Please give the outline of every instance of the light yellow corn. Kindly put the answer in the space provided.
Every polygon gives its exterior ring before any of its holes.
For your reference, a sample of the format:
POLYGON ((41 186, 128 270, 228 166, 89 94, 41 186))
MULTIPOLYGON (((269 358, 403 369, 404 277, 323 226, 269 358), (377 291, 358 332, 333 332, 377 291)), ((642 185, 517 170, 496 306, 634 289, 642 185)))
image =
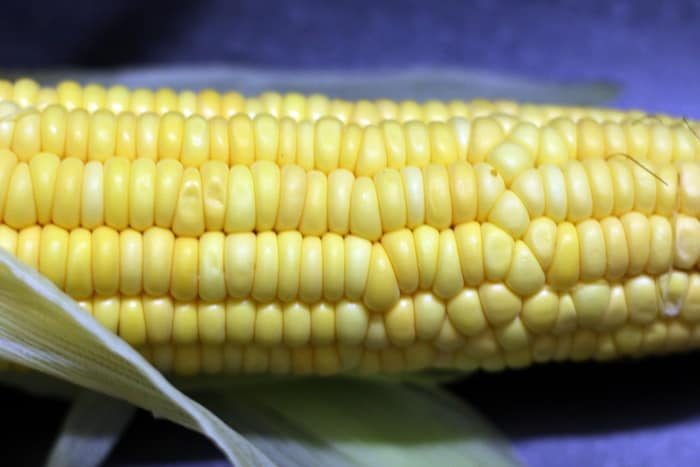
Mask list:
MULTIPOLYGON (((227 118, 237 114, 245 114, 252 117, 264 113, 280 118, 315 121, 322 117, 332 116, 345 123, 354 123, 362 126, 379 123, 384 120, 395 120, 402 122, 417 120, 428 122, 437 121, 446 121, 453 117, 473 118, 495 114, 517 116, 538 125, 558 117, 566 116, 576 121, 585 117, 601 122, 643 118, 646 114, 640 111, 624 112, 612 109, 592 109, 588 108, 523 104, 507 100, 492 101, 481 99, 469 101, 455 100, 447 102, 432 100, 421 103, 409 100, 399 102, 383 99, 350 101, 339 99, 332 99, 320 94, 304 95, 297 93, 280 94, 273 92, 265 92, 256 96, 246 97, 235 91, 220 93, 212 89, 176 91, 168 87, 154 90, 144 88, 132 89, 119 85, 107 88, 94 83, 83 86, 74 81, 59 82, 55 88, 43 87, 31 79, 21 79, 14 82, 0 80, 0 100, 14 101, 21 107, 33 106, 41 108, 54 104, 59 104, 69 110, 82 109, 90 113, 103 109, 117 113, 128 112, 133 114, 154 113, 160 115, 170 112, 179 112, 185 116, 200 115, 206 118, 219 116, 227 118)), ((672 120, 667 116, 658 116, 665 124, 672 120)))
POLYGON ((486 162, 498 167, 507 182, 528 167, 625 154, 633 158, 658 163, 700 160, 700 141, 695 134, 700 131, 697 123, 672 120, 667 124, 657 119, 640 119, 633 113, 624 114, 620 121, 598 122, 586 116, 576 120, 569 116, 562 116, 538 125, 521 117, 491 114, 473 118, 453 116, 444 121, 386 120, 363 126, 354 123, 346 124, 334 116, 321 116, 316 120, 295 120, 289 117, 277 118, 267 113, 206 118, 197 114, 187 117, 179 112, 134 114, 130 112, 116 113, 102 108, 90 113, 80 108, 69 110, 59 105, 51 105, 41 109, 22 109, 14 101, 0 101, 0 149, 12 150, 21 161, 27 161, 40 152, 50 152, 60 157, 102 162, 115 156, 127 159, 178 160, 185 167, 199 168, 207 162, 216 161, 230 165, 251 165, 258 161, 271 161, 281 166, 291 164, 325 173, 342 168, 361 176, 372 176, 383 169, 434 164, 447 165, 455 161, 486 162))
MULTIPOLYGON (((22 145, 0 150, 0 246, 53 281, 105 326, 136 347, 162 370, 188 374, 225 372, 276 373, 400 372, 435 367, 495 370, 554 360, 607 359, 689 349, 700 344, 700 145, 689 126, 658 122, 599 124, 593 118, 557 119, 541 127, 522 119, 506 129, 496 115, 459 119, 461 125, 389 121, 379 125, 349 125, 320 116, 317 121, 235 115, 223 126, 246 122, 226 135, 248 154, 245 159, 217 158, 194 143, 204 141, 206 118, 128 114, 133 136, 145 115, 153 129, 131 154, 118 154, 119 140, 106 149, 95 142, 111 141, 110 112, 95 108, 93 113, 49 107, 36 114, 39 126, 24 125, 22 145), (44 129, 43 118, 51 108, 65 113, 64 128, 96 124, 69 141, 63 135, 62 152, 46 150, 44 129), (157 128, 171 117, 202 137, 188 139, 187 131, 174 131, 160 144, 157 128), (67 152, 101 146, 100 158, 67 152), (279 148, 295 148, 295 156, 279 148), (467 127, 466 137, 454 132, 467 127)), ((136 91, 128 97, 146 111, 154 97, 136 91)), ((281 106, 286 100, 267 95, 269 102, 281 106)), ((396 109, 402 105, 383 102, 381 108, 396 109)), ((20 102, 31 103, 29 89, 20 102)))

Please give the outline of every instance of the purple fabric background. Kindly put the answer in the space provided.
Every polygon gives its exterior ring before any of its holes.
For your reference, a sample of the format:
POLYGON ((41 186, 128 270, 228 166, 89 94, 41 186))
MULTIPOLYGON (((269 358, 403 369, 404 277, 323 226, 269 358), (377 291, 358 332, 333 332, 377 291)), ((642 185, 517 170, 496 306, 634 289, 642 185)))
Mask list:
MULTIPOLYGON (((487 69, 546 79, 569 80, 606 79, 624 86, 616 105, 700 117, 700 1, 543 1, 384 1, 358 0, 353 2, 307 1, 210 1, 94 2, 79 0, 68 3, 38 2, 5 2, 0 22, 0 68, 34 68, 169 63, 231 63, 265 67, 359 69, 445 65, 487 69)), ((509 436, 525 464, 535 466, 700 466, 700 379, 696 370, 698 355, 690 355, 608 364, 549 365, 495 375, 481 374, 453 388, 487 415, 509 436)), ((142 465, 163 461, 185 465, 224 465, 219 453, 202 438, 141 413, 111 457, 109 465, 142 465)), ((10 390, 2 392, 6 420, 13 420, 13 431, 4 435, 1 457, 10 456, 5 465, 39 464, 66 407, 62 403, 36 400, 10 390), (31 416, 19 416, 26 407, 32 407, 31 416)))

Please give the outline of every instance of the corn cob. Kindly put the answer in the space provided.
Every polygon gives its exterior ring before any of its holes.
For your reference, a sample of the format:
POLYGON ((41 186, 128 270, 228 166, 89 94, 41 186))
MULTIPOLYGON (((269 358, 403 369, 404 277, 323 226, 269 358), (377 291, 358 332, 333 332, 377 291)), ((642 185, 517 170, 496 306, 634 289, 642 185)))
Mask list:
MULTIPOLYGON (((184 373, 235 371, 284 373, 395 372, 434 367, 494 370, 553 360, 603 359, 687 349, 700 343, 700 164, 696 159, 699 145, 689 127, 655 121, 604 131, 593 119, 561 120, 551 128, 564 143, 551 150, 552 158, 542 156, 545 130, 523 119, 517 124, 535 131, 528 140, 500 127, 500 116, 463 120, 471 132, 468 145, 455 144, 452 157, 412 159, 407 129, 401 164, 378 163, 369 156, 349 167, 324 162, 316 145, 302 147, 291 161, 273 157, 205 158, 200 163, 164 156, 156 145, 153 156, 110 154, 94 157, 45 152, 42 145, 21 155, 0 149, 0 246, 53 281, 106 327, 137 347, 162 370, 184 373), (498 141, 474 130, 479 122, 490 122, 502 129, 498 141)), ((314 137, 337 162, 342 147, 323 130, 314 137)), ((341 132, 356 127, 365 140, 372 127, 337 124, 341 132)), ((45 135, 27 130, 25 143, 43 139, 45 135)))
POLYGON ((286 117, 279 119, 265 112, 252 117, 245 114, 223 117, 186 116, 178 112, 169 112, 161 116, 151 113, 136 114, 129 112, 116 113, 102 108, 91 113, 81 109, 68 110, 57 104, 41 109, 22 109, 13 101, 1 101, 0 109, 0 149, 12 150, 23 162, 41 152, 50 152, 62 158, 70 157, 86 161, 104 161, 114 156, 130 159, 178 160, 186 167, 198 167, 209 161, 220 161, 229 165, 250 164, 262 160, 273 161, 280 165, 292 164, 326 173, 339 168, 350 170, 357 175, 372 176, 383 168, 422 167, 431 163, 445 165, 461 159, 473 163, 488 161, 511 171, 520 167, 505 167, 515 163, 537 165, 548 163, 560 164, 573 159, 599 158, 603 155, 626 154, 636 159, 657 162, 697 160, 700 153, 700 141, 693 133, 695 124, 672 119, 668 124, 656 119, 639 119, 631 112, 618 122, 598 122, 588 117, 578 119, 562 116, 539 125, 517 115, 493 114, 471 119, 459 116, 433 122, 386 120, 370 125, 345 124, 334 116, 299 121, 286 117))
POLYGON ((145 113, 164 114, 175 110, 187 117, 197 114, 207 118, 218 116, 229 117, 241 113, 253 116, 266 113, 279 118, 286 117, 295 120, 316 120, 325 116, 332 116, 345 123, 353 123, 363 126, 389 120, 404 122, 413 120, 430 121, 446 121, 453 117, 473 118, 495 114, 520 115, 526 120, 541 123, 562 116, 567 116, 575 120, 587 117, 599 122, 608 121, 619 121, 630 117, 637 119, 647 116, 642 111, 624 112, 612 109, 596 109, 576 107, 529 105, 506 100, 492 101, 481 99, 469 101, 454 100, 449 102, 431 100, 421 104, 410 100, 398 102, 385 99, 374 101, 364 100, 352 101, 333 99, 317 94, 307 96, 297 93, 280 94, 273 92, 266 92, 254 97, 246 97, 235 91, 219 93, 211 89, 206 89, 196 92, 189 90, 177 92, 169 88, 154 90, 142 88, 132 90, 119 85, 108 88, 93 83, 83 86, 74 81, 63 81, 54 88, 42 87, 35 81, 28 79, 20 79, 14 83, 0 80, 0 100, 14 101, 22 107, 33 106, 40 108, 53 104, 59 104, 70 110, 83 109, 91 113, 101 109, 107 109, 115 113, 128 112, 138 115, 145 113))

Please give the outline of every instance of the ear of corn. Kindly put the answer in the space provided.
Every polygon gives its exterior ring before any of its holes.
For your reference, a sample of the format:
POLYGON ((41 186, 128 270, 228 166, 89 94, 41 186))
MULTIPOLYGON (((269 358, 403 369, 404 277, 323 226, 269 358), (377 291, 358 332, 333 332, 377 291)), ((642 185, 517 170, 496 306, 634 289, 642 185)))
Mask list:
POLYGON ((50 279, 105 326, 135 346, 163 370, 185 373, 234 371, 283 373, 394 372, 434 367, 493 370, 551 360, 605 358, 687 349, 699 342, 700 239, 700 144, 692 125, 671 118, 643 119, 636 113, 491 104, 357 102, 342 105, 321 97, 271 94, 248 100, 234 94, 155 92, 63 84, 52 92, 19 80, 0 104, 11 115, 0 121, 0 246, 50 279))

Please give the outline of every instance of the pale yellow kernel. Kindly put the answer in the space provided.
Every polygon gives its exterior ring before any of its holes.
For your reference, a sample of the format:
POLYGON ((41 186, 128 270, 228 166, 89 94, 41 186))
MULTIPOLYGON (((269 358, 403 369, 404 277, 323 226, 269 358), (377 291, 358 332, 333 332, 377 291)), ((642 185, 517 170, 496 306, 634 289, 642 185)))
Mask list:
MULTIPOLYGON (((548 126, 554 128, 563 138, 566 143, 567 150, 565 154, 567 159, 576 159, 578 151, 578 130, 576 122, 588 117, 585 112, 585 110, 579 108, 572 111, 570 110, 568 116, 562 116, 552 119, 548 126), (575 115, 578 109, 579 115, 575 115)), ((600 140, 601 135, 597 138, 600 140)), ((560 112, 561 116, 564 112, 560 112)))
POLYGON ((513 191, 505 191, 499 198, 491 210, 488 217, 488 221, 506 231, 514 238, 519 238, 526 232, 530 222, 528 211, 520 198, 513 191))
POLYGON ((164 228, 170 228, 177 208, 180 189, 182 184, 183 168, 179 161, 171 160, 164 160, 158 162, 156 166, 156 178, 155 193, 154 216, 155 224, 164 228))
POLYGON ((143 304, 144 316, 147 339, 149 343, 164 344, 169 343, 171 339, 173 326, 174 306, 173 301, 167 297, 156 297, 142 296, 143 304))
POLYGON ((415 342, 416 337, 415 314, 413 301, 411 298, 403 297, 396 302, 393 307, 384 314, 384 324, 388 338, 392 344, 401 347, 408 346, 415 342))
POLYGON ((276 236, 272 231, 259 233, 256 237, 256 253, 254 267, 254 277, 252 287, 251 296, 261 302, 270 301, 276 296, 278 284, 279 258, 278 248, 276 236))
MULTIPOLYGON (((84 229, 75 229, 70 232, 66 262, 65 283, 65 292, 75 299, 87 299, 93 295, 93 283, 92 254, 93 240, 90 232, 84 229)), ((18 237, 18 246, 17 257, 21 258, 20 254, 26 246, 27 235, 24 233, 32 230, 26 229, 21 231, 18 237)), ((40 258, 39 258, 41 239, 36 237, 36 242, 33 247, 36 258, 34 262, 38 267, 40 258)), ((40 236, 40 231, 36 233, 40 236)))
POLYGON ((439 252, 439 242, 440 234, 435 228, 425 225, 423 225, 414 230, 414 242, 418 262, 419 276, 419 288, 423 290, 431 289, 433 285, 437 272, 439 252))
POLYGON ((450 188, 450 195, 452 202, 452 220, 453 224, 457 225, 475 220, 478 206, 476 177, 474 171, 473 166, 462 160, 452 163, 448 168, 448 172, 450 188))
POLYGON ((580 268, 580 278, 584 281, 601 278, 605 276, 607 261, 607 253, 604 234, 601 225, 597 220, 589 219, 578 224, 576 227, 579 240, 580 258, 581 263, 580 268))
POLYGON ((407 216, 407 227, 414 228, 423 224, 425 220, 425 200, 423 180, 423 174, 420 168, 412 166, 408 166, 401 169, 402 180, 403 178, 404 195, 406 200, 407 216))
MULTIPOLYGON (((16 258, 33 269, 38 269, 41 237, 42 230, 40 226, 36 225, 21 230, 17 235, 16 240, 16 258)), ((69 242, 69 263, 72 256, 79 258, 82 264, 88 263, 86 270, 90 271, 89 265, 90 255, 88 254, 86 259, 81 251, 74 255, 71 252, 71 245, 69 242)), ((10 253, 14 253, 15 248, 8 245, 5 249, 10 253)), ((87 246, 82 242, 77 242, 81 248, 87 246)), ((6 233, 12 232, 11 229, 5 228, 6 233)), ((80 298, 77 294, 69 294, 75 297, 80 298)), ((89 245, 90 240, 88 235, 87 240, 89 245)), ((89 295, 87 289, 85 295, 89 295)), ((91 293, 91 282, 89 290, 91 293)), ((14 239, 14 234, 10 236, 14 239)))
POLYGON ((129 224, 129 184, 130 180, 131 164, 129 160, 124 158, 111 158, 104 162, 104 187, 105 201, 104 206, 105 224, 116 229, 123 229, 129 224))
POLYGON ((564 173, 566 185, 566 190, 568 198, 568 212, 567 217, 570 222, 578 222, 590 218, 593 213, 593 201, 591 189, 588 180, 584 165, 577 161, 567 161, 564 167, 564 173))
POLYGON ((212 302, 221 301, 227 296, 224 267, 225 261, 225 235, 221 232, 207 232, 202 235, 199 240, 199 263, 198 268, 199 296, 202 300, 212 302))
POLYGON ((626 322, 629 314, 625 296, 625 291, 623 285, 619 284, 611 285, 610 300, 606 308, 601 327, 602 329, 611 330, 619 328, 622 324, 626 322))
POLYGON ((225 311, 226 317, 225 321, 226 339, 231 342, 242 344, 246 344, 252 342, 255 333, 256 305, 250 300, 230 300, 226 302, 226 307, 225 311))
POLYGON ((290 301, 297 297, 299 290, 300 275, 303 237, 299 231, 289 231, 278 234, 279 267, 279 279, 277 295, 283 301, 290 301))
MULTIPOLYGON (((449 319, 444 319, 440 329, 434 341, 435 347, 444 353, 445 356, 451 355, 456 351, 464 346, 465 342, 465 338, 457 331, 449 319)), ((445 366, 448 368, 454 368, 450 358, 445 366)))
POLYGON ((133 296, 140 294, 142 292, 143 274, 143 237, 141 233, 130 229, 120 231, 120 237, 119 252, 120 256, 119 271, 119 277, 120 291, 122 295, 133 296))
POLYGON ((472 163, 476 163, 485 161, 488 155, 504 138, 504 131, 502 127, 496 119, 488 117, 479 117, 472 120, 472 132, 467 160, 472 163))
POLYGON ((560 222, 566 219, 568 211, 568 200, 566 188, 566 180, 561 167, 550 164, 539 166, 539 171, 542 178, 545 196, 545 215, 550 218, 555 222, 560 222))
POLYGON ((505 184, 502 178, 492 166, 484 163, 479 163, 474 166, 478 189, 477 197, 478 203, 477 219, 482 222, 487 219, 490 212, 497 202, 497 201, 505 191, 505 184))
POLYGON ((540 334, 548 333, 553 327, 557 321, 559 310, 559 297, 557 293, 548 288, 543 288, 534 295, 524 300, 522 310, 520 316, 525 326, 533 332, 540 334))
POLYGON ((605 282, 594 282, 580 285, 574 289, 572 296, 578 317, 579 322, 581 326, 590 329, 596 329, 600 328, 607 308, 610 301, 611 293, 609 285, 605 282))
POLYGON ((341 301, 336 306, 335 318, 336 330, 336 334, 339 344, 356 345, 364 341, 367 331, 369 320, 369 314, 365 307, 355 302, 341 301))
POLYGON ((4 222, 14 229, 20 229, 37 223, 37 208, 35 202, 32 178, 28 164, 25 162, 20 162, 14 169, 10 180, 4 210, 4 222))
POLYGON ((413 296, 414 303, 416 334, 417 338, 427 340, 434 339, 439 332, 446 315, 446 309, 445 305, 441 300, 431 293, 419 292, 413 296))
POLYGON ((307 236, 302 239, 299 275, 299 296, 302 301, 306 303, 314 303, 321 299, 323 288, 323 270, 322 243, 319 237, 307 236))
POLYGON ((345 236, 345 296, 352 300, 359 300, 364 294, 369 268, 372 249, 372 243, 362 238, 351 235, 345 236))
POLYGON ((131 163, 129 182, 128 208, 129 214, 129 225, 137 230, 142 231, 154 225, 156 194, 156 163, 149 159, 137 159, 131 163))
POLYGON ((328 198, 327 202, 328 230, 342 235, 348 233, 350 228, 350 213, 353 187, 354 183, 354 176, 351 171, 344 169, 331 171, 327 179, 327 190, 328 198))
POLYGON ((196 236, 200 235, 205 231, 204 210, 201 171, 191 167, 184 170, 177 200, 177 204, 172 224, 172 229, 175 234, 185 236, 196 236))
POLYGON ((518 144, 510 141, 505 141, 492 150, 486 159, 487 163, 494 167, 503 178, 506 185, 510 186, 514 179, 523 172, 534 167, 534 157, 525 148, 518 144))
POLYGON ((172 335, 174 343, 183 344, 189 344, 197 342, 199 335, 197 309, 197 304, 193 302, 176 302, 174 309, 172 335))
POLYGON ((342 134, 339 166, 354 173, 357 162, 359 150, 363 135, 363 129, 358 125, 353 123, 344 125, 342 134))
POLYGON ((538 291, 544 286, 546 278, 543 270, 533 253, 523 241, 519 240, 515 242, 510 270, 505 278, 505 282, 509 288, 519 295, 524 296, 528 296, 538 291))
POLYGON ((405 229, 385 234, 382 238, 382 244, 395 272, 398 285, 401 291, 405 293, 412 293, 417 289, 419 281, 418 261, 417 259, 413 235, 409 229, 405 229))
POLYGON ((542 217, 533 219, 524 237, 524 241, 535 255, 543 269, 547 270, 550 266, 554 256, 555 248, 555 244, 557 236, 557 225, 553 220, 547 217, 542 217))
POLYGON ((629 250, 632 253, 629 258, 630 260, 628 265, 627 274, 631 275, 635 275, 643 271, 646 267, 650 253, 650 225, 647 217, 637 212, 631 212, 622 216, 621 220, 629 250))
POLYGON ((24 112, 16 117, 11 148, 21 161, 27 161, 33 156, 41 150, 41 140, 40 135, 41 123, 40 114, 35 110, 24 112))
POLYGON ((391 232, 405 227, 407 222, 406 200, 404 196, 404 191, 401 174, 398 170, 388 169, 383 169, 373 176, 376 189, 382 227, 384 232, 391 232))
POLYGON ((531 119, 527 118, 523 118, 523 122, 516 125, 512 130, 508 136, 509 140, 517 144, 526 150, 531 157, 535 158, 539 152, 540 140, 540 129, 535 124, 531 123, 531 119))
POLYGON ((372 241, 378 240, 381 236, 382 232, 381 218, 379 210, 379 205, 374 183, 370 178, 361 176, 355 179, 352 192, 350 212, 350 229, 353 234, 372 241))
POLYGON ((197 95, 197 112, 207 118, 209 118, 219 114, 221 110, 220 94, 212 89, 204 89, 197 95))
MULTIPOLYGON (((119 272, 120 254, 119 250, 120 246, 119 232, 113 229, 106 227, 99 227, 92 234, 92 259, 94 288, 96 295, 105 296, 115 295, 119 289, 119 272)), ((149 276, 145 276, 146 281, 149 276)))
POLYGON ((179 159, 182 151, 185 119, 181 113, 177 112, 169 112, 162 116, 158 138, 158 150, 160 159, 179 159))
POLYGON ((536 161, 536 165, 539 166, 546 164, 563 164, 568 158, 568 154, 569 150, 563 137, 553 128, 549 126, 546 126, 541 129, 541 137, 539 147, 539 152, 536 161))
POLYGON ((447 303, 447 315, 453 326, 461 333, 466 336, 473 336, 478 334, 484 330, 487 324, 480 302, 478 291, 471 288, 465 288, 447 303))
POLYGON ((605 154, 605 138, 603 130, 599 123, 589 118, 583 118, 577 122, 577 159, 599 158, 605 154))
POLYGON ((380 170, 388 165, 387 161, 386 148, 381 129, 373 124, 365 128, 357 159, 357 163, 355 168, 355 172, 358 177, 370 177, 380 170))
POLYGON ((154 92, 154 111, 161 115, 171 111, 176 111, 179 109, 178 100, 178 96, 172 88, 163 87, 154 92))
POLYGON ((228 164, 230 149, 228 135, 228 121, 222 117, 218 116, 209 120, 210 138, 210 159, 228 164))
POLYGON ((612 185, 614 196, 614 207, 613 212, 615 216, 620 216, 632 210, 634 205, 634 181, 631 168, 632 163, 626 159, 617 158, 610 161, 612 185))
POLYGON ((400 293, 395 274, 390 261, 384 249, 380 244, 376 243, 372 247, 364 296, 363 300, 370 311, 379 312, 384 312, 394 305, 399 298, 400 293))
POLYGON ((394 119, 389 120, 385 119, 380 124, 386 146, 387 162, 388 167, 396 169, 400 169, 406 165, 406 141, 403 129, 400 123, 394 119))
POLYGON ((459 258, 462 270, 462 274, 465 284, 473 286, 480 285, 484 278, 484 262, 482 242, 481 224, 477 222, 469 222, 469 223, 458 225, 455 229, 455 236, 457 243, 459 258))
POLYGON ((158 138, 160 119, 160 115, 150 112, 140 114, 137 118, 135 144, 135 153, 137 157, 148 158, 154 160, 158 160, 158 138))
MULTIPOLYGON (((250 169, 253 181, 255 196, 256 220, 256 232, 262 232, 270 230, 274 227, 277 217, 279 204, 280 188, 280 169, 277 164, 268 160, 259 160, 254 163, 250 169)), ((302 216, 302 227, 305 222, 302 216)))
POLYGON ((32 105, 35 103, 36 97, 39 91, 39 84, 33 80, 25 78, 22 78, 15 81, 12 99, 20 105, 24 107, 32 105))
POLYGON ((262 114, 255 117, 253 121, 255 140, 255 157, 257 161, 265 160, 269 161, 276 162, 279 146, 279 124, 277 119, 271 115, 267 114, 262 114))
POLYGON ((678 204, 678 192, 679 174, 677 168, 673 165, 668 164, 657 168, 657 174, 664 182, 657 181, 656 198, 656 214, 663 215, 669 217, 675 213, 677 213, 679 208, 678 204))
POLYGON ((105 298, 96 297, 93 302, 93 315, 97 322, 106 329, 116 334, 118 332, 120 311, 120 299, 115 297, 105 298))
POLYGON ((493 281, 498 281, 505 278, 510 268, 513 254, 514 242, 513 238, 505 231, 493 224, 489 223, 484 223, 481 228, 483 249, 484 267, 486 278, 493 281))
POLYGON ((325 174, 328 174, 339 167, 340 154, 341 150, 342 124, 338 119, 331 117, 321 117, 316 123, 315 132, 317 136, 314 140, 315 145, 314 150, 314 167, 325 174))
POLYGON ((700 320, 700 275, 696 273, 687 274, 677 273, 665 281, 665 289, 662 288, 662 293, 665 291, 661 298, 665 300, 664 304, 673 304, 674 300, 668 300, 674 296, 670 292, 674 289, 680 289, 676 295, 681 300, 680 305, 680 316, 690 322, 696 322, 700 320), (671 286, 674 282, 679 284, 672 288, 671 286), (681 277, 672 277, 677 275, 681 277))
POLYGON ((516 318, 502 326, 497 327, 494 331, 495 336, 504 351, 515 351, 527 348, 531 341, 531 334, 520 319, 517 316, 516 318))
POLYGON ((275 230, 280 231, 295 229, 298 227, 303 210, 307 189, 306 173, 301 167, 294 165, 287 165, 280 168, 280 177, 279 210, 275 226, 275 230))
POLYGON ((82 89, 79 83, 71 80, 67 80, 65 81, 61 81, 57 86, 57 90, 60 104, 64 106, 70 110, 82 106, 82 89))
POLYGON ((633 164, 632 169, 634 180, 634 191, 635 197, 634 206, 634 210, 647 215, 654 212, 656 207, 658 181, 652 173, 656 173, 658 165, 653 165, 647 161, 642 168, 638 164, 633 164))
POLYGON ((142 302, 140 298, 123 298, 121 301, 119 323, 119 336, 123 338, 127 343, 133 346, 142 345, 146 343, 146 330, 143 306, 142 302))
POLYGON ((373 350, 386 348, 389 342, 386 330, 384 324, 383 315, 379 313, 371 313, 369 319, 368 327, 364 346, 369 349, 373 349, 373 350))
POLYGON ((507 285, 500 283, 485 283, 479 287, 479 296, 487 319, 492 325, 497 326, 510 322, 522 310, 522 302, 520 298, 508 289, 507 285))
POLYGON ((142 114, 146 112, 154 112, 154 99, 153 92, 149 89, 141 88, 137 88, 132 91, 131 96, 131 109, 134 113, 138 114, 142 114))
POLYGON ((104 161, 114 155, 116 150, 117 120, 113 113, 104 109, 99 109, 92 115, 88 140, 88 160, 104 161))
POLYGON ((560 336, 574 332, 578 326, 578 318, 574 302, 572 296, 568 293, 560 294, 559 304, 559 308, 556 321, 552 330, 553 334, 560 336))
POLYGON ((254 339, 256 343, 265 346, 273 346, 281 343, 283 336, 283 315, 281 307, 279 303, 273 302, 259 305, 256 312, 254 339))
POLYGON ((84 161, 87 157, 87 152, 90 116, 84 109, 76 109, 71 111, 67 114, 66 123, 65 157, 74 157, 84 161))
POLYGON ((256 223, 256 199, 253 176, 249 168, 243 165, 236 165, 230 168, 228 179, 228 185, 224 229, 227 233, 244 232, 252 231, 255 227, 256 223))
POLYGON ((120 85, 110 86, 106 91, 105 100, 105 107, 107 108, 116 114, 126 111, 130 108, 130 103, 131 95, 129 90, 127 87, 120 85))
POLYGON ((443 121, 448 119, 445 118, 440 121, 432 121, 429 125, 429 131, 431 143, 431 163, 435 164, 446 165, 450 164, 458 159, 457 148, 457 142, 448 124, 443 121))
POLYGON ((601 221, 605 241, 607 256, 607 261, 606 276, 609 280, 613 280, 621 278, 626 274, 629 263, 630 250, 629 252, 623 224, 617 217, 607 217, 601 221))
POLYGON ((463 288, 464 284, 459 256, 457 241, 453 230, 447 229, 440 233, 438 261, 437 271, 433 285, 433 289, 437 296, 444 299, 448 299, 454 296, 463 288))
POLYGON ((580 252, 578 234, 575 226, 569 222, 560 223, 557 229, 557 235, 553 257, 547 275, 547 282, 555 288, 560 289, 566 289, 571 287, 579 280, 580 264, 580 252))
POLYGON ((449 227, 452 222, 452 202, 449 189, 449 182, 447 169, 444 165, 430 164, 423 168, 423 174, 425 201, 425 222, 430 225, 438 229, 444 229, 449 227))
POLYGON ((255 161, 255 135, 253 123, 247 115, 241 113, 235 115, 229 120, 228 131, 230 146, 229 164, 232 165, 240 164, 249 165, 255 161))
POLYGON ((345 244, 342 236, 334 233, 327 233, 322 238, 322 261, 323 276, 321 281, 323 285, 323 295, 326 300, 333 301, 337 301, 343 297, 345 290, 345 244))
POLYGON ((673 156, 673 134, 670 126, 662 123, 654 123, 650 129, 650 136, 649 159, 656 163, 666 163, 671 161, 673 156))
MULTIPOLYGON (((300 221, 299 230, 306 235, 321 235, 327 231, 328 227, 328 185, 327 178, 323 173, 313 170, 307 173, 307 190, 302 215, 300 221)), ((349 215, 352 215, 352 207, 349 215)))
POLYGON ((431 149, 430 134, 428 126, 421 121, 405 121, 404 128, 406 143, 406 161, 407 165, 421 168, 430 163, 431 159, 431 149))
POLYGON ((626 303, 628 304, 630 322, 641 324, 647 324, 652 322, 656 318, 658 312, 656 283, 652 277, 644 275, 640 275, 626 281, 624 286, 625 290, 626 303))
POLYGON ((64 154, 66 130, 66 109, 57 105, 50 105, 41 113, 41 126, 40 130, 41 138, 41 150, 55 154, 64 154))
POLYGON ((117 127, 115 147, 115 156, 124 157, 130 160, 136 158, 136 137, 137 117, 132 113, 128 112, 124 112, 117 115, 117 127))
POLYGON ((296 347, 308 344, 311 334, 311 314, 307 305, 297 302, 292 302, 283 306, 283 335, 284 343, 291 347, 296 347))
POLYGON ((144 279, 143 289, 147 293, 153 296, 165 295, 170 287, 170 282, 172 266, 172 261, 175 239, 172 231, 162 228, 154 227, 145 231, 143 239, 144 257, 143 263, 144 267, 143 275, 144 279))

